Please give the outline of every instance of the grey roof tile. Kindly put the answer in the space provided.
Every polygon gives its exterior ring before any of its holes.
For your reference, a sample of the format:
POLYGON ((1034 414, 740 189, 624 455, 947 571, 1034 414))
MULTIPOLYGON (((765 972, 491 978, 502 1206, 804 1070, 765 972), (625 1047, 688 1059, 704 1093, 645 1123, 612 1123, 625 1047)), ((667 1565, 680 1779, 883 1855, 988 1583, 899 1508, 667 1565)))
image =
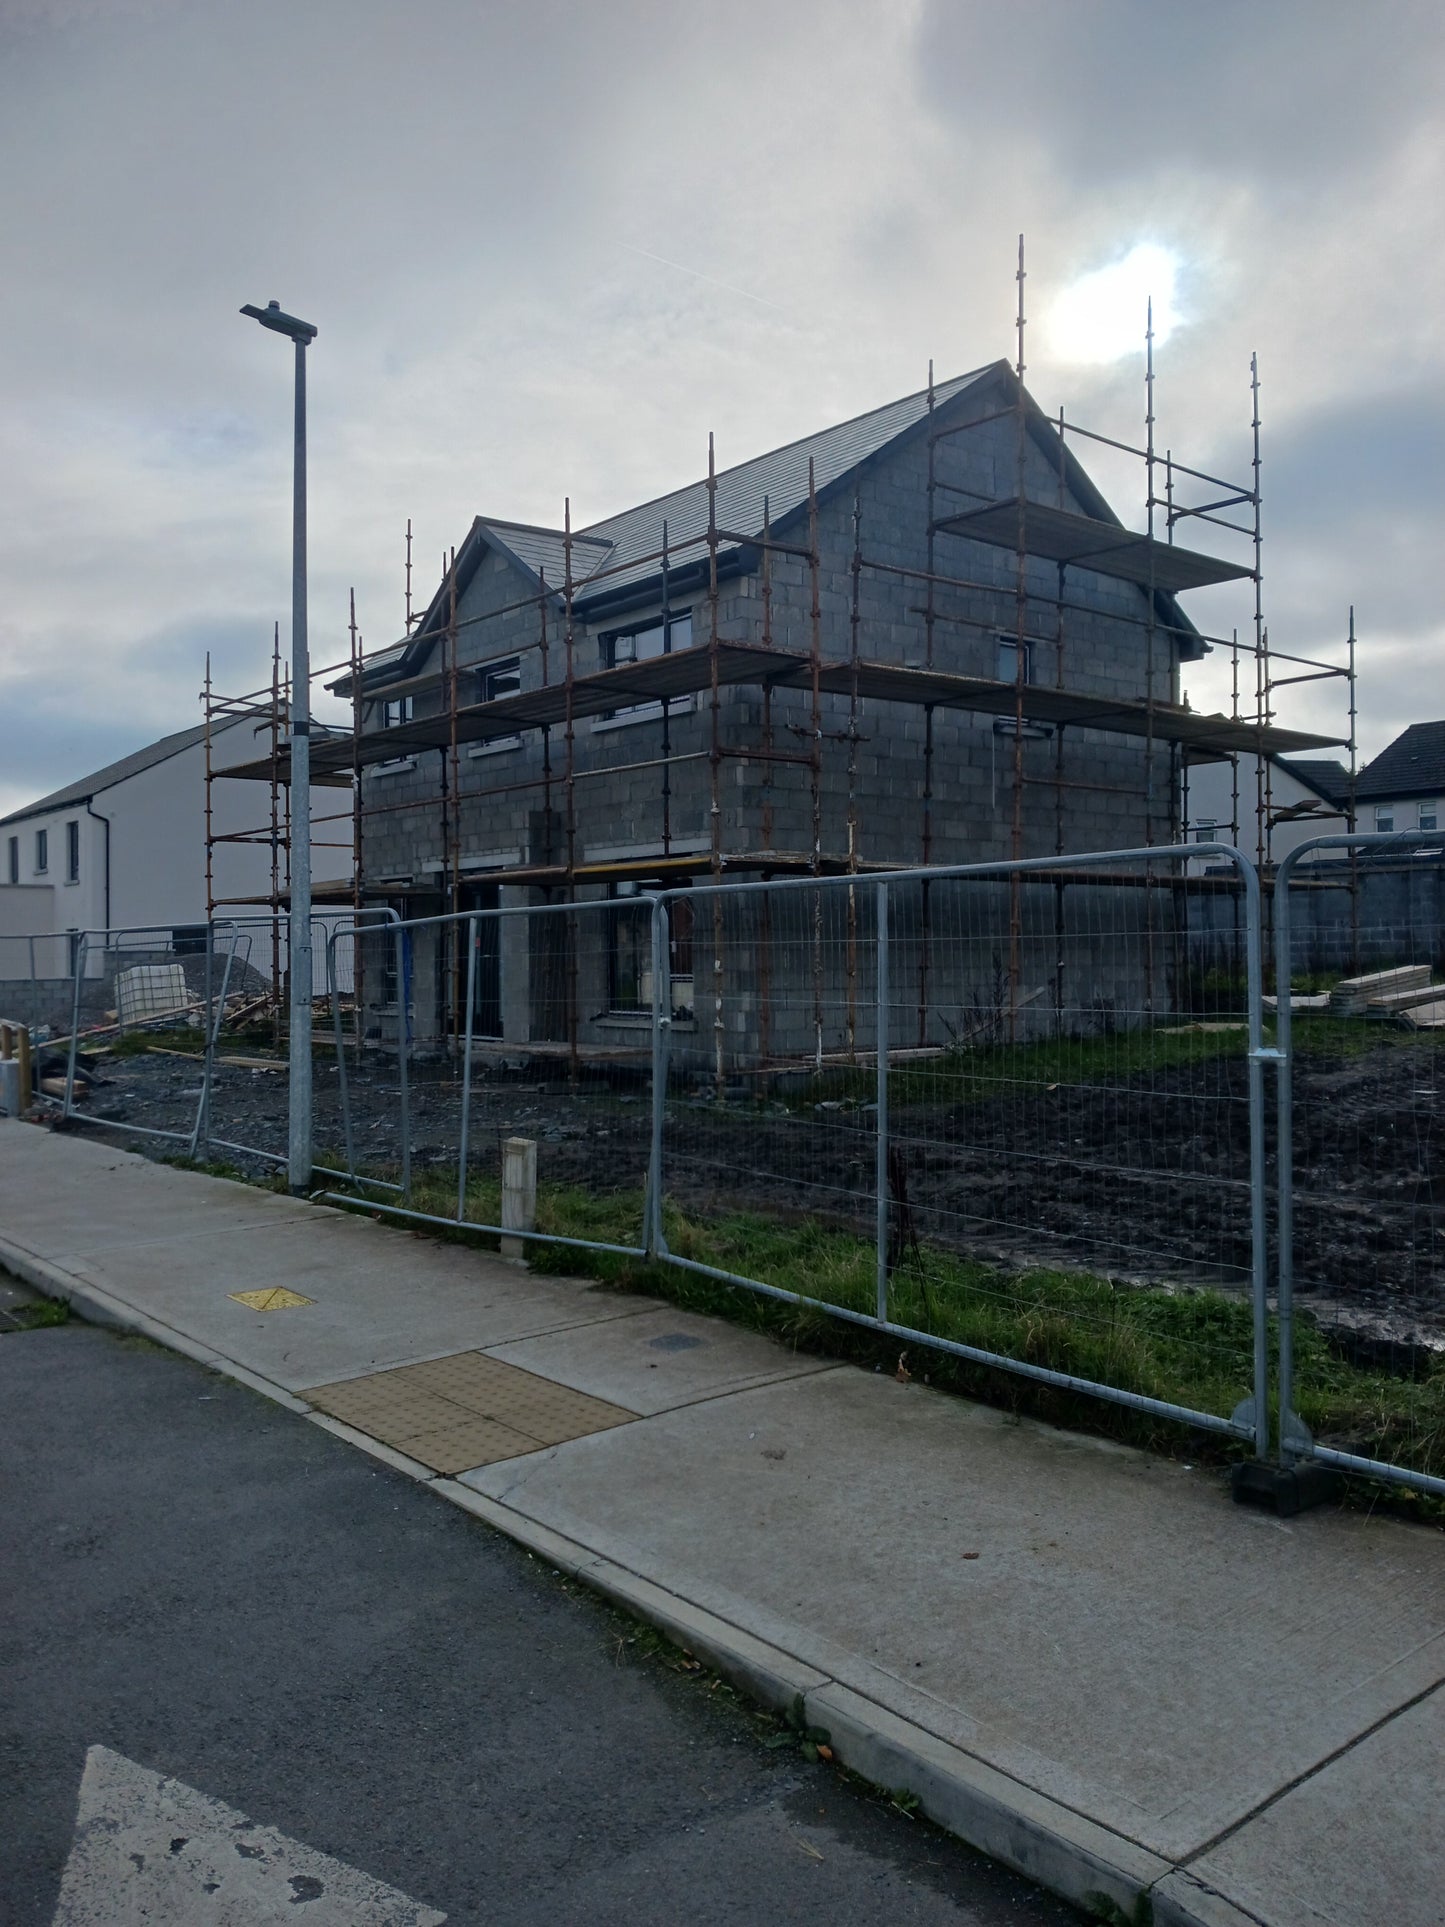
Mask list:
POLYGON ((1342 805, 1349 801, 1349 775, 1344 765, 1336 759, 1281 757, 1279 761, 1280 767, 1292 774, 1328 801, 1342 805))
POLYGON ((169 735, 109 765, 1 818, 0 825, 13 823, 72 804, 82 804, 102 791, 138 774, 202 741, 205 735, 205 725, 201 724, 169 735))
POLYGON ((1356 794, 1360 800, 1445 796, 1445 719, 1412 724, 1360 772, 1356 794))
MULTIPOLYGON (((717 516, 719 528, 750 536, 762 534, 765 508, 776 525, 807 502, 809 461, 813 466, 815 488, 820 492, 928 415, 928 398, 926 389, 717 473, 717 516)), ((657 574, 663 522, 678 563, 700 560, 699 539, 708 528, 708 491, 706 478, 586 527, 580 534, 609 541, 614 551, 596 590, 606 594, 657 574)), ((980 369, 938 384, 933 391, 936 407, 953 399, 988 371, 980 369)))
MULTIPOLYGON (((479 518, 479 527, 535 577, 545 576, 549 587, 560 588, 564 583, 567 565, 566 538, 563 531, 485 518, 479 518)), ((571 566, 574 584, 584 582, 609 560, 613 546, 610 541, 574 531, 571 546, 571 566)))

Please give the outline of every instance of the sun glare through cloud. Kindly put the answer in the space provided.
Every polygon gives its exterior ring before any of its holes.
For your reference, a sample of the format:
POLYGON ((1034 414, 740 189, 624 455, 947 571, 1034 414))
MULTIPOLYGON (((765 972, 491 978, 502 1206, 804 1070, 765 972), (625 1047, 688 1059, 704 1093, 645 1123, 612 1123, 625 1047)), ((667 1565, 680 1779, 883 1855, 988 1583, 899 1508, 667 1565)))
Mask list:
POLYGON ((1152 297, 1155 347, 1162 345, 1180 322, 1175 299, 1178 259, 1171 249, 1140 243, 1119 261, 1080 276, 1059 294, 1047 312, 1045 327, 1051 351, 1067 362, 1100 365, 1143 351, 1148 303, 1152 297))

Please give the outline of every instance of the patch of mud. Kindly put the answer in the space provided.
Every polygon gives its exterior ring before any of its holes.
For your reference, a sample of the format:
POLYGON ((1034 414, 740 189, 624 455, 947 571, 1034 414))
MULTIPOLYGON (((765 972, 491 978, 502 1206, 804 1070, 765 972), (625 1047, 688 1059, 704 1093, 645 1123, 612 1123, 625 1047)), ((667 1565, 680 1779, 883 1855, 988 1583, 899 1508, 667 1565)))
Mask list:
MULTIPOLYGON (((1250 1246, 1248 1096, 1244 1061, 1231 1056, 1086 1086, 1018 1084, 971 1102, 893 1102, 892 1214, 897 1232, 1002 1264, 1089 1268, 1122 1281, 1248 1290, 1250 1246)), ((1389 1043, 1347 1059, 1300 1057, 1295 1074, 1295 1272, 1298 1303, 1358 1356, 1400 1370, 1413 1348, 1445 1345, 1444 1052, 1435 1038, 1389 1043)), ((665 1157, 667 1190, 691 1215, 750 1208, 872 1232, 876 1116, 865 1103, 727 1103, 679 1098, 669 1104, 665 1157)), ((641 1187, 648 1159, 649 1098, 641 1080, 594 1078, 574 1093, 562 1079, 517 1078, 480 1066, 473 1074, 470 1163, 476 1173, 496 1169, 505 1136, 536 1138, 541 1181, 604 1191, 641 1187)), ((131 1148, 162 1156, 184 1147, 124 1133, 128 1122, 188 1133, 194 1121, 201 1067, 193 1060, 150 1054, 106 1062, 89 1104, 131 1148)), ((212 1138, 285 1154, 286 1072, 228 1064, 219 1076, 212 1107, 212 1138)), ((418 1066, 410 1084, 413 1171, 456 1169, 462 1087, 451 1067, 418 1066)), ((355 1153, 363 1169, 396 1167, 400 1146, 397 1070, 393 1062, 348 1073, 355 1153)), ((318 1061, 315 1106, 318 1159, 344 1162, 337 1067, 318 1061)), ((278 1165, 229 1149, 218 1153, 255 1176, 278 1165)), ((1270 1237, 1273 1245, 1273 1090, 1266 1089, 1271 1175, 1270 1237)))

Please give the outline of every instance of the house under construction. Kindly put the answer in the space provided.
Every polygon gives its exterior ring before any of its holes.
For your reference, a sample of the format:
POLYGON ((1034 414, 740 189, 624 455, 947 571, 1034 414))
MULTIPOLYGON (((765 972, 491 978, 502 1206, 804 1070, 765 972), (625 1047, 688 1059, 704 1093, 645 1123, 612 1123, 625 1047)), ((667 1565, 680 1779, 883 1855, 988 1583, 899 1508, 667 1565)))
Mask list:
MULTIPOLYGON (((1316 750, 1332 740, 1274 726, 1272 665, 1261 602, 1257 383, 1251 480, 1233 484, 1154 451, 1152 354, 1144 447, 1146 531, 1124 528, 1077 458, 1081 440, 1126 446, 1043 413, 1024 388, 1022 353, 909 396, 737 467, 709 467, 701 481, 589 527, 544 528, 480 517, 448 561, 438 592, 399 644, 364 654, 353 621, 351 659, 328 686, 352 702, 353 729, 312 740, 312 781, 332 784, 355 837, 357 906, 391 905, 407 917, 611 900, 607 942, 579 958, 566 922, 486 923, 472 977, 472 1036, 601 1056, 626 1045, 651 997, 644 921, 626 900, 649 890, 747 878, 816 877, 1171 844, 1180 840, 1182 775, 1189 762, 1316 750), (1201 715, 1180 703, 1180 668, 1211 646, 1178 601, 1192 589, 1232 580, 1253 583, 1254 630, 1236 652, 1234 715, 1201 715), (1196 521, 1224 531, 1233 560, 1175 542, 1176 529, 1196 521), (1240 713, 1240 653, 1253 667, 1252 709, 1240 713)), ((453 930, 418 931, 404 997, 415 1041, 455 1039, 461 1031, 467 960, 453 930)), ((394 1037, 400 989, 380 954, 356 988, 364 1035, 394 1037)), ((671 926, 673 1005, 685 1017, 706 945, 681 904, 671 926)), ((273 848, 288 759, 279 731, 268 755, 224 775, 271 782, 273 848)))

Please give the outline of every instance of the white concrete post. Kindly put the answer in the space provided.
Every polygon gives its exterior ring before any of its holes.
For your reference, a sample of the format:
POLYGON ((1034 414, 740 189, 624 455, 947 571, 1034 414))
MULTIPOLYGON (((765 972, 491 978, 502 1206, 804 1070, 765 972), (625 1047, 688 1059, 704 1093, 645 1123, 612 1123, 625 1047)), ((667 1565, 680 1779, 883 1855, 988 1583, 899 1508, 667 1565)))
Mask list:
MULTIPOLYGON (((502 1180, 501 1225, 511 1231, 531 1231, 535 1229, 536 1211, 537 1144, 533 1139, 509 1138, 502 1143, 502 1180)), ((525 1239, 503 1236, 500 1241, 500 1252, 504 1259, 519 1263, 524 1261, 525 1239)))

